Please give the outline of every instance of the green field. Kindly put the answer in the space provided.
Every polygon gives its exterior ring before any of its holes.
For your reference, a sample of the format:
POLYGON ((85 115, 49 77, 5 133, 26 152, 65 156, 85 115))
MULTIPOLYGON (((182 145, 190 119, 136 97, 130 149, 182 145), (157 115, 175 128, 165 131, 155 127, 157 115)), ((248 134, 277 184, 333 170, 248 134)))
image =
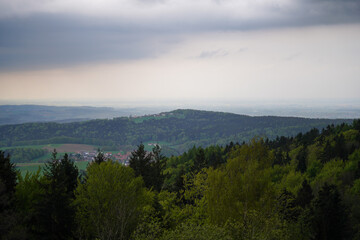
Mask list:
MULTIPOLYGON (((28 172, 30 173, 34 173, 38 170, 40 166, 42 172, 45 163, 18 163, 20 164, 16 164, 16 168, 20 171, 23 176, 28 172)), ((75 164, 78 168, 80 170, 85 170, 88 164, 88 162, 86 161, 82 161, 80 162, 75 162, 75 164)))
POLYGON ((64 144, 48 144, 46 145, 31 145, 17 146, 5 147, 1 147, 0 150, 4 150, 18 148, 26 148, 39 149, 43 149, 44 147, 48 147, 55 148, 55 149, 59 147, 64 144))

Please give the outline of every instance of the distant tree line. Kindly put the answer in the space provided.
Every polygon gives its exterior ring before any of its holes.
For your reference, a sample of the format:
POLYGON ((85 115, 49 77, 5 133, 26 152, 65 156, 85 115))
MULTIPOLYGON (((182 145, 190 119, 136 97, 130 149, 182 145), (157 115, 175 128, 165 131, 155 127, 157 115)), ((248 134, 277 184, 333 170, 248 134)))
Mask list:
POLYGON ((224 145, 231 141, 248 141, 254 136, 266 136, 272 139, 278 136, 291 136, 301 132, 305 132, 309 130, 313 127, 321 128, 331 123, 338 124, 345 122, 351 123, 351 120, 308 119, 304 118, 284 117, 252 117, 241 115, 225 113, 190 110, 177 110, 166 114, 172 114, 165 118, 151 118, 138 121, 137 118, 115 118, 111 120, 95 120, 62 124, 58 123, 30 123, 15 125, 0 126, 0 146, 17 146, 68 143, 87 144, 101 146, 106 146, 114 148, 120 145, 129 145, 136 146, 139 142, 156 141, 163 141, 171 144, 176 151, 182 153, 194 145, 200 146, 219 145, 224 145))
POLYGON ((20 163, 29 162, 37 158, 39 158, 49 153, 48 152, 48 151, 44 149, 30 148, 13 148, 4 150, 4 155, 10 155, 11 157, 11 161, 14 163, 20 163))

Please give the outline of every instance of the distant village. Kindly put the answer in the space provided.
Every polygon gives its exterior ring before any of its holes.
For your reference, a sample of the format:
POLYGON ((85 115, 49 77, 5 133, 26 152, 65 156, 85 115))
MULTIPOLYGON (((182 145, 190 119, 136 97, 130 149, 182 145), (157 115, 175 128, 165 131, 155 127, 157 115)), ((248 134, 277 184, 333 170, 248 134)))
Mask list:
MULTIPOLYGON (((71 153, 69 155, 70 159, 74 160, 75 161, 86 161, 90 162, 94 160, 98 153, 98 151, 77 151, 79 152, 71 153)), ((131 152, 129 151, 123 154, 122 151, 118 152, 119 153, 104 152, 104 155, 106 159, 110 159, 114 161, 119 162, 127 166, 129 165, 130 155, 131 157, 131 152)), ((157 145, 161 146, 157 143, 150 143, 146 144, 149 146, 153 146, 155 147, 157 145)))
MULTIPOLYGON (((86 161, 90 162, 93 161, 95 156, 97 156, 98 152, 96 151, 78 151, 80 152, 72 153, 69 155, 71 160, 78 161, 86 161)), ((131 153, 132 152, 127 152, 124 154, 123 154, 120 152, 114 154, 110 152, 104 152, 104 154, 105 158, 113 160, 121 163, 127 166, 128 164, 129 166, 129 160, 131 153)))

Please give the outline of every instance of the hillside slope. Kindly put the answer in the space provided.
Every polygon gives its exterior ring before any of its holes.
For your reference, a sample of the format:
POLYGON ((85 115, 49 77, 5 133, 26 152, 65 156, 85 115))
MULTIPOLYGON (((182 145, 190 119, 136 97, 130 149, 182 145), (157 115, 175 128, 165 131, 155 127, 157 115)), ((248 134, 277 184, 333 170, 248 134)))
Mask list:
POLYGON ((174 111, 140 117, 123 117, 119 118, 69 123, 30 123, 15 125, 10 125, 0 126, 0 146, 33 145, 39 144, 60 143, 81 143, 105 146, 136 145, 142 142, 147 142, 151 141, 162 142, 172 148, 180 152, 195 144, 205 146, 212 144, 225 144, 231 141, 246 141, 256 136, 268 137, 272 139, 279 135, 287 136, 291 136, 301 132, 305 132, 313 128, 323 128, 330 124, 352 123, 351 119, 313 119, 290 117, 277 117, 273 116, 255 117, 228 113, 192 110, 176 110, 174 111))

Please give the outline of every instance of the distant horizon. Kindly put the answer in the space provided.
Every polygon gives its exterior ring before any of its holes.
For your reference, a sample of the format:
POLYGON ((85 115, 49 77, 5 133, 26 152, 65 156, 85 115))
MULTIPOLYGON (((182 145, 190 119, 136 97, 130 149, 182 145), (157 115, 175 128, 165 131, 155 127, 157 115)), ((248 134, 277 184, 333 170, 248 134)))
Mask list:
POLYGON ((139 115, 153 114, 181 109, 187 109, 211 111, 224 112, 254 116, 274 116, 293 117, 316 118, 360 118, 360 101, 346 99, 342 101, 325 101, 317 100, 315 103, 314 100, 282 101, 266 101, 244 100, 239 102, 231 101, 225 101, 191 102, 185 101, 181 103, 174 101, 168 101, 166 104, 161 102, 129 102, 99 101, 84 101, 80 102, 58 101, 49 102, 37 101, 32 102, 18 101, 0 101, 0 106, 9 105, 28 105, 56 107, 92 107, 97 108, 104 107, 125 112, 129 109, 127 116, 135 113, 139 115))
POLYGON ((151 99, 133 100, 105 99, 48 99, 24 99, 8 100, 0 99, 0 105, 35 105, 58 106, 83 106, 106 107, 111 107, 115 108, 122 107, 155 107, 191 106, 244 106, 242 107, 251 106, 275 106, 279 107, 283 106, 288 107, 324 107, 339 107, 343 106, 360 107, 360 98, 324 99, 325 98, 303 99, 283 99, 279 98, 267 99, 256 98, 252 99, 216 99, 210 98, 208 99, 175 99, 155 100, 151 99))

